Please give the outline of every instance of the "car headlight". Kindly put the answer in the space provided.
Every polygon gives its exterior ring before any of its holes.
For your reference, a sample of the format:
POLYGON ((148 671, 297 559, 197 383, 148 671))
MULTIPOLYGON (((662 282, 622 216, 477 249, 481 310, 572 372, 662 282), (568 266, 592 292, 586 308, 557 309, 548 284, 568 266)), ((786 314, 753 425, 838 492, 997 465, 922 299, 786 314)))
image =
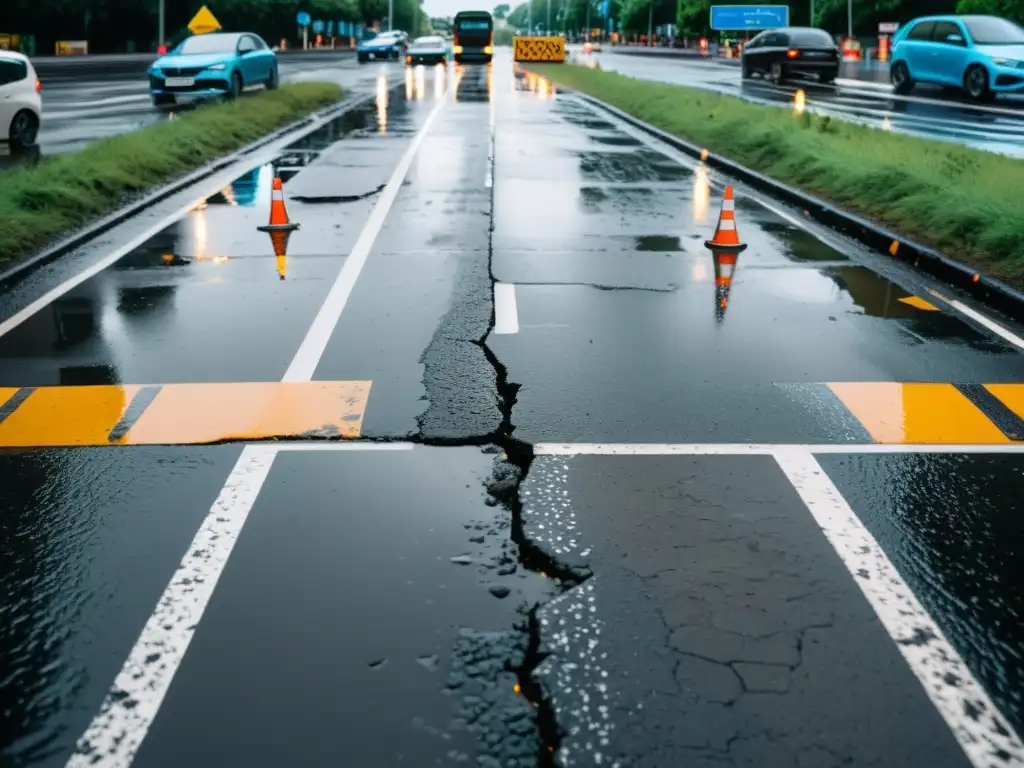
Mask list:
POLYGON ((206 69, 212 71, 221 71, 225 69, 225 64, 221 63, 219 64, 215 64, 207 67, 206 69))
POLYGON ((993 64, 998 66, 1011 67, 1017 67, 1024 66, 1024 63, 1018 61, 1013 59, 997 58, 992 59, 993 64))

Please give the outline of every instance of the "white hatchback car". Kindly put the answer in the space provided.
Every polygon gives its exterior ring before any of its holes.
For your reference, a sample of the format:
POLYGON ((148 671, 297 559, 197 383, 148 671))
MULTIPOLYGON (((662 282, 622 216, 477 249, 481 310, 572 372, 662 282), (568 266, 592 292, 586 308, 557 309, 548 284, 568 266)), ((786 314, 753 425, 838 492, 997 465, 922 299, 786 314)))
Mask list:
POLYGON ((29 59, 22 54, 0 49, 0 142, 8 141, 12 148, 21 149, 34 146, 41 122, 41 94, 42 86, 29 59))

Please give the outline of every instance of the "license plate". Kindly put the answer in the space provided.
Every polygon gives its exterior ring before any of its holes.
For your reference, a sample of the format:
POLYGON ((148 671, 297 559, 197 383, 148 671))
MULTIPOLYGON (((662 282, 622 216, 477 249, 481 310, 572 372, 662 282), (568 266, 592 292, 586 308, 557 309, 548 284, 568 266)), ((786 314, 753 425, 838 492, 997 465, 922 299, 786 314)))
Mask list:
POLYGON ((164 84, 168 87, 185 87, 194 85, 195 81, 193 77, 167 77, 164 84))
POLYGON ((374 60, 376 55, 373 53, 369 53, 369 59, 374 60))

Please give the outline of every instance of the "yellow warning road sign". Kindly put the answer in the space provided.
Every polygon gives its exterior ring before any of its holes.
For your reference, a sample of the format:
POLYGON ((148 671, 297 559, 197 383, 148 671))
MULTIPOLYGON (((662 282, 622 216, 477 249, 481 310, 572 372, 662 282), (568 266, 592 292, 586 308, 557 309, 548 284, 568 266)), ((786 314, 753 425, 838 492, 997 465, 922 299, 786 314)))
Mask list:
POLYGON ((206 5, 204 4, 189 23, 188 28, 193 34, 200 35, 216 31, 220 29, 221 25, 206 5))
POLYGON ((529 62, 564 62, 565 56, 564 38, 558 37, 514 37, 514 60, 518 62, 522 61, 529 62))

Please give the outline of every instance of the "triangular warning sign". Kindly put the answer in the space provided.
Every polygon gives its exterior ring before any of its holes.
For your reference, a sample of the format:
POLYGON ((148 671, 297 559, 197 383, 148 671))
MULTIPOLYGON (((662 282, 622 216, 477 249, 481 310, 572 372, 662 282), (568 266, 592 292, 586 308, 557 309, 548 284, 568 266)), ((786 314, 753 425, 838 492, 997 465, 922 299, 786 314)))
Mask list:
POLYGON ((193 34, 200 35, 216 31, 220 29, 221 25, 206 5, 204 4, 189 23, 188 28, 193 34))

